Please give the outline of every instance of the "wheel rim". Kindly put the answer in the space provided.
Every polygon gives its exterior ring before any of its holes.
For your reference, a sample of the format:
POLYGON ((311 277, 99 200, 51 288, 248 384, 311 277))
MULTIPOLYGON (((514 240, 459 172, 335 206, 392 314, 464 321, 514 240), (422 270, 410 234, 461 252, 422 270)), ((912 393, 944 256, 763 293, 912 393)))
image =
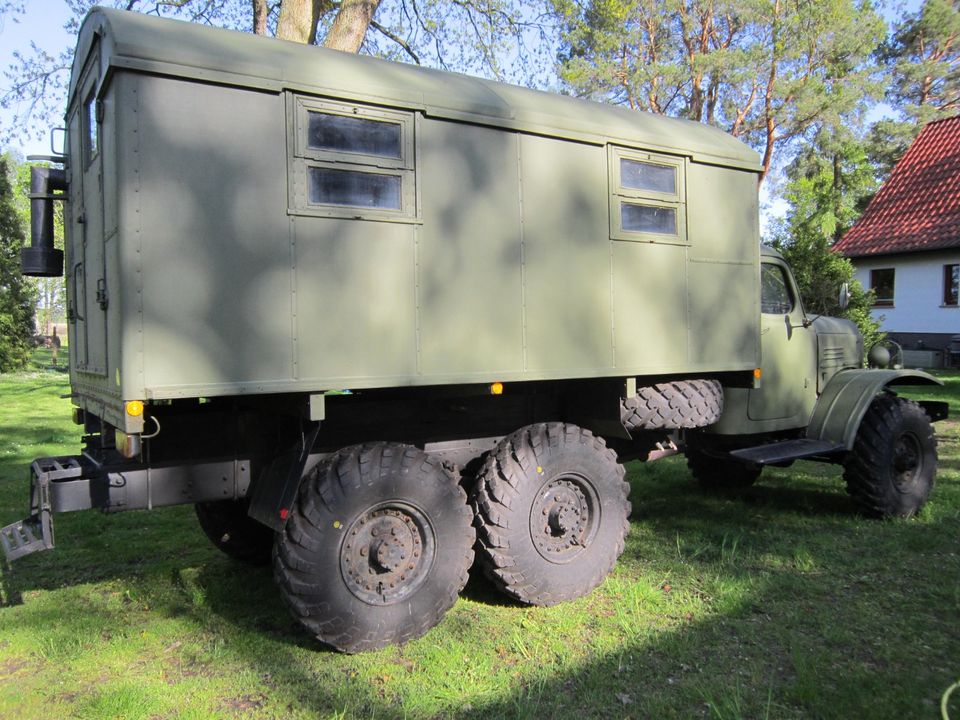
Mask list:
POLYGON ((894 443, 892 461, 894 482, 897 489, 901 492, 908 492, 914 487, 923 470, 923 453, 919 439, 911 433, 904 433, 898 437, 894 443))
POLYGON ((573 560, 588 549, 596 534, 599 524, 600 506, 597 494, 592 485, 585 477, 575 474, 563 474, 549 480, 542 485, 531 508, 530 521, 530 535, 539 554, 548 561, 557 564, 564 564, 573 560))
POLYGON ((369 604, 379 606, 391 605, 403 601, 419 588, 428 577, 436 553, 436 541, 431 523, 423 511, 409 504, 398 502, 388 502, 375 506, 357 517, 348 529, 341 545, 340 556, 341 573, 347 587, 354 596, 369 604))

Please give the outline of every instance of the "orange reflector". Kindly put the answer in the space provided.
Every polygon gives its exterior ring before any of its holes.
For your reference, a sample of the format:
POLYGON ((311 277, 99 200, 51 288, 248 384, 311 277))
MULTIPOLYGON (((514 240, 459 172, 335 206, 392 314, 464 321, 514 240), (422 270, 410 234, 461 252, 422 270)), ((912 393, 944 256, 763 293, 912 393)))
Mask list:
POLYGON ((500 382, 495 382, 490 386, 490 390, 491 394, 496 395, 502 395, 504 390, 504 385, 500 382))
POLYGON ((753 374, 754 378, 758 380, 761 379, 762 373, 762 369, 758 367, 754 369, 753 374))
POLYGON ((144 405, 142 401, 136 400, 126 402, 126 413, 132 417, 139 417, 143 415, 144 409, 144 405))

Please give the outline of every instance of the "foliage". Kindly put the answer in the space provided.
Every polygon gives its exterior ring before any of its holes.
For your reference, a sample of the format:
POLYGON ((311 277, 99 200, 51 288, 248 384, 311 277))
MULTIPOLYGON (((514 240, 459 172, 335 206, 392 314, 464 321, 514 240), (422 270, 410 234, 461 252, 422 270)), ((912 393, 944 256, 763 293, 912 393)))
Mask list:
POLYGON ((886 100, 899 116, 880 119, 871 127, 867 140, 870 155, 880 177, 886 177, 927 122, 956 114, 960 108, 960 2, 947 0, 926 0, 916 12, 906 14, 893 25, 890 36, 877 50, 877 56, 888 73, 886 100))
MULTIPOLYGON (((324 718, 518 718, 737 718, 897 720, 935 716, 943 692, 957 680, 960 596, 960 443, 960 376, 954 373, 929 398, 949 401, 953 419, 938 424, 940 469, 937 487, 919 519, 882 522, 862 519, 844 492, 839 467, 798 461, 790 468, 767 468, 759 483, 736 497, 698 492, 680 457, 627 465, 634 511, 624 554, 612 576, 587 598, 549 608, 523 607, 504 601, 477 573, 444 621, 421 639, 374 653, 349 656, 328 652, 295 626, 273 585, 270 570, 234 563, 206 541, 190 506, 121 513, 75 512, 55 516, 57 547, 0 570, 0 717, 36 720, 55 718, 309 719, 324 718)), ((24 517, 28 502, 24 468, 36 457, 76 454, 83 429, 71 423, 66 373, 36 372, 0 378, 0 526, 24 517)), ((950 700, 951 717, 959 717, 960 703, 955 692, 950 700)))
MULTIPOLYGON (((269 3, 264 0, 112 0, 112 6, 156 15, 302 42, 318 42, 332 47, 482 75, 534 85, 543 85, 553 47, 545 15, 536 12, 536 6, 516 0, 343 0, 281 0, 269 3)), ((73 46, 53 55, 32 44, 28 52, 14 54, 14 63, 3 72, 8 87, 0 96, 0 107, 13 112, 14 120, 0 132, 0 145, 45 134, 47 127, 61 123, 73 53, 73 46)), ((94 0, 67 0, 72 14, 64 28, 75 37, 87 12, 98 3, 94 0)), ((12 17, 31 11, 25 4, 8 0, 0 11, 12 17)))
POLYGON ((20 273, 20 252, 24 239, 24 226, 14 206, 11 164, 8 156, 0 156, 0 372, 8 372, 23 367, 28 361, 34 329, 34 295, 31 287, 20 273))
POLYGON ((854 268, 850 261, 831 250, 832 244, 852 226, 878 187, 873 165, 869 161, 865 144, 848 133, 832 133, 820 132, 812 143, 805 146, 786 170, 788 181, 784 195, 790 206, 786 219, 775 231, 772 241, 792 266, 805 308, 812 313, 844 316, 854 321, 863 335, 866 349, 882 338, 879 321, 871 316, 872 296, 854 278, 854 268), (840 310, 838 292, 842 283, 848 283, 851 291, 850 304, 844 312, 840 310))
MULTIPOLYGON (((26 278, 33 289, 37 301, 36 308, 38 326, 42 334, 48 335, 52 333, 52 324, 64 321, 66 314, 66 277, 61 277, 26 278)), ((30 168, 32 164, 14 162, 15 176, 13 181, 14 199, 14 206, 24 228, 30 228, 30 202, 28 197, 30 185, 30 168)), ((63 203, 54 202, 54 247, 64 250, 64 226, 63 203)))
POLYGON ((880 56, 892 71, 892 80, 887 97, 915 123, 921 126, 931 119, 957 113, 960 107, 960 3, 956 0, 926 0, 918 11, 907 15, 894 26, 891 39, 880 49, 880 56))
POLYGON ((798 0, 753 0, 745 3, 720 0, 552 0, 563 22, 561 76, 576 94, 717 125, 761 150, 764 173, 772 167, 775 150, 818 125, 839 126, 843 119, 861 113, 867 100, 879 91, 868 59, 884 35, 884 22, 870 5, 844 0, 811 3, 798 0))

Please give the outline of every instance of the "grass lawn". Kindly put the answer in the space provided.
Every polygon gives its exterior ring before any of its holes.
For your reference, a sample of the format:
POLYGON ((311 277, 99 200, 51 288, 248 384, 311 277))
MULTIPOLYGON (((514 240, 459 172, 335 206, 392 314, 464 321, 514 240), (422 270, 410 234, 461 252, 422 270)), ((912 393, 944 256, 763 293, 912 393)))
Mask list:
MULTIPOLYGON (((679 458, 628 466, 633 511, 627 547, 615 572, 596 592, 573 603, 545 609, 517 606, 499 596, 479 577, 473 577, 456 605, 436 629, 405 646, 353 657, 332 653, 303 633, 283 608, 269 570, 236 564, 211 546, 200 531, 191 507, 106 515, 91 511, 56 516, 57 549, 23 559, 0 573, 0 718, 498 718, 939 718, 941 698, 960 675, 960 421, 938 422, 940 469, 937 489, 920 517, 907 521, 876 522, 859 517, 843 490, 839 468, 801 462, 788 469, 767 469, 758 485, 733 498, 699 493, 679 458)), ((0 376, 0 525, 22 518, 27 509, 27 469, 33 457, 77 453, 80 433, 70 420, 67 377, 41 356, 29 373, 0 376)), ((949 399, 953 418, 960 418, 960 374, 944 374, 945 390, 923 396, 949 399)), ((954 720, 960 720, 960 690, 946 703, 954 720)))

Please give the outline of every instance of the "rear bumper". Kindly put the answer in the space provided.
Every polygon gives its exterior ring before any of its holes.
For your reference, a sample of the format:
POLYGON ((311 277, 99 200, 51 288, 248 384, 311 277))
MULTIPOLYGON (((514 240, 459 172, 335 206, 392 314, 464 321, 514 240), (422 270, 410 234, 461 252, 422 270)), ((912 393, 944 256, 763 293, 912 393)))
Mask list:
POLYGON ((180 465, 150 466, 133 463, 113 465, 100 465, 87 455, 37 459, 31 464, 30 516, 0 529, 0 544, 8 562, 33 553, 54 548, 53 513, 99 508, 109 512, 240 498, 247 495, 251 479, 250 461, 233 459, 180 465))

